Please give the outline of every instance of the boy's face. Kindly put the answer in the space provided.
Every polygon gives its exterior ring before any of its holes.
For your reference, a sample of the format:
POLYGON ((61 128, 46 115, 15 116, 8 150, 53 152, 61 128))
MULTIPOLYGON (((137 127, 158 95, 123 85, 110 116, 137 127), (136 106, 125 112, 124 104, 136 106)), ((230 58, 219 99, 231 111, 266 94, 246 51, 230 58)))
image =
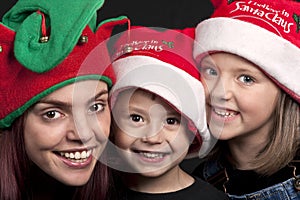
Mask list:
POLYGON ((159 176, 178 168, 178 164, 183 160, 187 153, 191 141, 194 136, 188 132, 186 120, 163 100, 159 97, 147 92, 140 90, 127 90, 118 95, 118 98, 114 107, 113 106, 114 128, 114 142, 120 149, 121 155, 129 162, 135 173, 139 173, 145 176, 154 177, 159 176))

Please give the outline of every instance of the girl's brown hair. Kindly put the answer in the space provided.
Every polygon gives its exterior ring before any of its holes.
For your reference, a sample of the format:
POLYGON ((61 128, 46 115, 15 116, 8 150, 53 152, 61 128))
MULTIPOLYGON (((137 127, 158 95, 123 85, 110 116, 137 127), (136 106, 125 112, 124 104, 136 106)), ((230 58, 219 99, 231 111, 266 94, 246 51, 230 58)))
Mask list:
MULTIPOLYGON (((11 127, 4 130, 0 130, 0 156, 1 160, 0 165, 0 200, 8 200, 12 199, 16 200, 27 199, 31 199, 30 184, 31 175, 30 173, 30 169, 32 165, 26 153, 24 139, 24 133, 23 129, 27 111, 20 118, 16 119, 11 127)), ((106 165, 98 161, 89 181, 85 185, 78 187, 74 187, 74 196, 69 198, 76 200, 83 200, 88 199, 92 200, 101 199, 105 200, 111 199, 109 195, 113 185, 110 170, 106 165)), ((67 189, 69 186, 66 186, 67 189)))

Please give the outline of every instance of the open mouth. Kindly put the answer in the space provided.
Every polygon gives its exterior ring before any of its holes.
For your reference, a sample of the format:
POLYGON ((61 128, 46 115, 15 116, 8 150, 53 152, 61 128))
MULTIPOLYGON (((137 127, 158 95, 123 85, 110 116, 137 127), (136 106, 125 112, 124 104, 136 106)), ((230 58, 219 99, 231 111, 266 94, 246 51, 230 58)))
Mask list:
POLYGON ((73 162, 85 162, 87 159, 88 158, 92 155, 92 149, 88 150, 78 151, 74 151, 66 152, 68 151, 60 152, 54 152, 57 154, 73 162))
POLYGON ((214 113, 215 113, 219 116, 221 117, 228 118, 236 116, 238 113, 239 112, 227 110, 217 108, 213 108, 214 113))
POLYGON ((160 153, 156 153, 144 152, 140 152, 139 154, 144 157, 150 159, 159 159, 163 158, 166 154, 160 153))
POLYGON ((146 151, 134 150, 134 152, 138 154, 140 157, 151 160, 158 160, 163 159, 167 154, 168 156, 168 153, 156 152, 146 151))

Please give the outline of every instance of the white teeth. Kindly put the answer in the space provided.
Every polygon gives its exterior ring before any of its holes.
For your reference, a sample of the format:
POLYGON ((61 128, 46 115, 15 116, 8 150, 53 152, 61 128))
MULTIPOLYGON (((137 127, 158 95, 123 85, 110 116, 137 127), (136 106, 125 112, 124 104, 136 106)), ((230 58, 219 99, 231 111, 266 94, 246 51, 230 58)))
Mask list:
POLYGON ((75 154, 75 159, 77 159, 77 160, 81 158, 81 153, 77 152, 75 154))
POLYGON ((70 157, 71 159, 75 158, 75 157, 74 153, 70 153, 70 157))
POLYGON ((68 159, 72 159, 80 161, 81 159, 85 159, 89 157, 91 155, 92 151, 93 150, 87 150, 89 151, 75 152, 61 152, 60 155, 68 159))
POLYGON ((92 151, 90 150, 88 151, 87 152, 86 157, 89 157, 91 155, 92 151))
POLYGON ((87 157, 87 152, 85 151, 83 151, 80 156, 82 157, 80 158, 84 158, 83 159, 87 157))
POLYGON ((148 158, 154 159, 155 158, 163 158, 164 155, 161 153, 155 153, 141 152, 140 154, 145 157, 148 158))
POLYGON ((231 117, 235 115, 235 113, 233 112, 227 112, 215 109, 214 108, 214 112, 219 115, 223 117, 231 117))

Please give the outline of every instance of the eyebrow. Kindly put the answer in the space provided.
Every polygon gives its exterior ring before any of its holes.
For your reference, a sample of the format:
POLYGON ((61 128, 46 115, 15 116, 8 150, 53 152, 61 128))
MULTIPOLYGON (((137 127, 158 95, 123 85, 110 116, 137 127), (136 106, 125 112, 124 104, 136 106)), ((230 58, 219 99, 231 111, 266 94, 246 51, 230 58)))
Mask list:
POLYGON ((204 59, 200 62, 199 63, 198 65, 207 64, 213 65, 216 66, 216 63, 211 59, 204 59))
POLYGON ((93 97, 87 101, 89 102, 87 103, 91 103, 96 99, 100 98, 102 96, 107 94, 108 96, 108 90, 103 90, 101 91, 93 97))
MULTIPOLYGON (((134 106, 128 104, 127 108, 129 109, 127 110, 132 110, 142 113, 147 112, 143 107, 134 105, 134 106)), ((123 107, 126 108, 126 106, 123 107)))
MULTIPOLYGON (((37 104, 40 103, 51 104, 61 107, 65 107, 69 109, 73 108, 72 107, 72 104, 64 102, 59 100, 53 99, 41 99, 41 100, 37 102, 37 104)), ((86 102, 91 103, 96 99, 104 95, 108 94, 108 91, 106 90, 102 90, 93 97, 88 100, 88 101, 86 102)))
MULTIPOLYGON (((146 110, 142 107, 138 106, 128 106, 128 110, 132 110, 143 114, 147 114, 148 112, 148 110, 146 110)), ((182 116, 182 114, 174 109, 175 108, 171 108, 171 110, 168 110, 164 109, 166 113, 166 115, 177 115, 182 116)))

